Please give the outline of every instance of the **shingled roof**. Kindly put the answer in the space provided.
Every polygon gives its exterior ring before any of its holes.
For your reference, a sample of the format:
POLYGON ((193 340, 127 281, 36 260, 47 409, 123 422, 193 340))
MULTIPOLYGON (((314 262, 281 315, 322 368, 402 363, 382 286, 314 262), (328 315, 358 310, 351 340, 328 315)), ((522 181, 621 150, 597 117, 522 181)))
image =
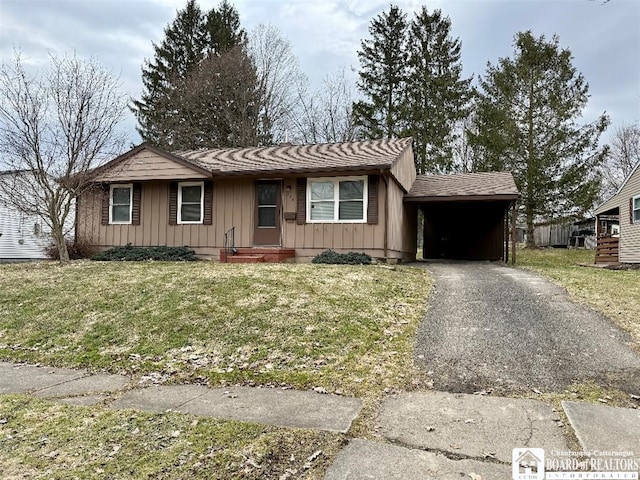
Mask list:
POLYGON ((520 196, 511 172, 479 172, 477 173, 470 173, 443 175, 419 175, 410 190, 405 196, 405 201, 414 202, 454 201, 477 200, 514 200, 520 196))
POLYGON ((368 140, 367 141, 306 145, 293 145, 287 144, 274 146, 231 149, 216 149, 190 150, 173 152, 174 155, 215 174, 232 175, 326 172, 335 171, 390 169, 412 142, 411 138, 396 139, 368 140))

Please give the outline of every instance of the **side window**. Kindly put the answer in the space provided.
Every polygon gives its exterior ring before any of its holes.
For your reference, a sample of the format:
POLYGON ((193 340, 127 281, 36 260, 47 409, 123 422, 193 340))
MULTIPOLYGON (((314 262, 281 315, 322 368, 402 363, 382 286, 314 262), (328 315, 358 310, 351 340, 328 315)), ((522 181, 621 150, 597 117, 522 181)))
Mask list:
POLYGON ((119 185, 115 184, 110 186, 109 224, 131 224, 132 212, 132 193, 133 189, 131 184, 123 185, 119 185))
POLYGON ((634 196, 632 200, 632 223, 636 224, 640 224, 640 195, 636 196, 634 196))
POLYGON ((178 188, 178 224, 203 224, 204 182, 188 183, 179 183, 178 188))

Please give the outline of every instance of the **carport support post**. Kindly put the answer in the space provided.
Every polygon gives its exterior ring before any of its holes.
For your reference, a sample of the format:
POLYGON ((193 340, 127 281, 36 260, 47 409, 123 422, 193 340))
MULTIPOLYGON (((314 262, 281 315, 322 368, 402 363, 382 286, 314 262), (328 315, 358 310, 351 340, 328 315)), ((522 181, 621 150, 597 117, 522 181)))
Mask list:
POLYGON ((517 218, 516 201, 513 201, 512 204, 511 227, 511 232, 512 252, 511 263, 514 264, 516 263, 516 222, 517 218))
POLYGON ((509 205, 504 213, 504 236, 503 259, 504 263, 508 263, 509 259, 509 230, 510 232, 509 225, 509 205))

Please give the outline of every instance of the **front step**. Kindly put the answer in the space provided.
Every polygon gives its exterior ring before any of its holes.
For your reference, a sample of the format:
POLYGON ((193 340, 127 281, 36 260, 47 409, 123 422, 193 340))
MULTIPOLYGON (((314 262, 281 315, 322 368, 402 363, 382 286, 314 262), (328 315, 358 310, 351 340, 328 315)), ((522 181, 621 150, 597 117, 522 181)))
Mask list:
POLYGON ((265 262, 265 255, 234 255, 227 257, 227 263, 261 263, 265 262))
POLYGON ((258 247, 254 248, 250 247, 235 248, 235 254, 231 254, 227 255, 224 249, 220 249, 220 263, 258 263, 262 262, 271 263, 280 263, 295 258, 295 249, 280 248, 276 247, 271 248, 265 247, 258 247), (254 258, 261 258, 257 260, 254 258))

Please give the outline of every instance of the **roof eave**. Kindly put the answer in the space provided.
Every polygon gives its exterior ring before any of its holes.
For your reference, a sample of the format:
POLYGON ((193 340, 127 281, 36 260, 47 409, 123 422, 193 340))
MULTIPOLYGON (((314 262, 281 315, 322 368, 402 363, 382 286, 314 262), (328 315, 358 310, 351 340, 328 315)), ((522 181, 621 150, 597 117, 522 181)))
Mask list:
POLYGON ((504 194, 482 195, 455 195, 443 196, 445 195, 431 196, 428 195, 420 196, 408 194, 404 196, 404 201, 410 203, 426 203, 449 202, 488 201, 513 201, 520 198, 520 194, 504 194))
POLYGON ((217 171, 214 173, 215 177, 257 176, 264 175, 274 176, 283 175, 297 175, 321 173, 334 174, 344 172, 363 173, 390 169, 390 164, 379 164, 377 165, 348 166, 324 167, 302 168, 276 169, 262 169, 238 171, 217 171))

